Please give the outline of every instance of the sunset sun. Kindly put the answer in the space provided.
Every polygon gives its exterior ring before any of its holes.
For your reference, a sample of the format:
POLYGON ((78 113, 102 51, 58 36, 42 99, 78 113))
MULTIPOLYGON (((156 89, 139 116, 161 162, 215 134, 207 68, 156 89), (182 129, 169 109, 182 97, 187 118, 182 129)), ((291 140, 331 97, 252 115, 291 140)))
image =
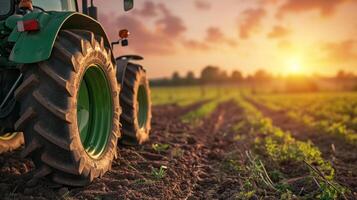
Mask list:
POLYGON ((291 59, 287 64, 287 68, 286 73, 289 74, 302 74, 304 70, 303 71, 303 67, 300 60, 296 59, 291 59))
POLYGON ((301 67, 300 63, 292 63, 289 68, 289 71, 292 73, 296 73, 294 74, 299 73, 301 72, 301 67))

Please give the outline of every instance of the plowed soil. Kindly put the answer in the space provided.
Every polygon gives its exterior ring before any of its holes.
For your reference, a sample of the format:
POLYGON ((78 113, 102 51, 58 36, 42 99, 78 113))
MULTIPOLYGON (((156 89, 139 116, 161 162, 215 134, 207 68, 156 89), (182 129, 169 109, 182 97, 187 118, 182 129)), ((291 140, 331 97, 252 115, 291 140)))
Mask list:
POLYGON ((357 200, 357 146, 347 142, 341 137, 334 135, 323 133, 310 127, 308 127, 288 117, 286 111, 274 111, 270 109, 262 104, 256 102, 251 99, 246 99, 251 103, 264 114, 264 115, 272 120, 274 125, 280 128, 285 131, 289 131, 295 138, 306 141, 309 140, 311 141, 319 148, 323 155, 323 157, 331 162, 336 171, 336 179, 340 184, 345 186, 350 189, 357 200))
POLYGON ((138 199, 233 199, 235 193, 239 192, 241 183, 238 176, 231 176, 220 169, 221 162, 228 153, 234 151, 237 156, 243 155, 245 147, 233 141, 232 126, 242 120, 241 110, 232 102, 226 102, 218 106, 214 113, 205 119, 200 127, 194 127, 189 124, 183 124, 179 118, 186 113, 200 106, 202 102, 183 108, 174 105, 154 107, 151 137, 150 141, 140 147, 127 147, 119 145, 118 152, 119 156, 113 163, 112 170, 106 173, 104 177, 96 180, 89 186, 82 188, 72 188, 52 183, 46 180, 42 180, 35 186, 26 184, 31 177, 34 167, 31 161, 20 158, 20 150, 15 152, 5 154, 0 156, 0 199, 7 199, 138 199), (168 144, 169 148, 158 152, 153 149, 152 144, 168 144), (153 175, 154 169, 159 170, 160 166, 164 172, 162 177, 153 175))

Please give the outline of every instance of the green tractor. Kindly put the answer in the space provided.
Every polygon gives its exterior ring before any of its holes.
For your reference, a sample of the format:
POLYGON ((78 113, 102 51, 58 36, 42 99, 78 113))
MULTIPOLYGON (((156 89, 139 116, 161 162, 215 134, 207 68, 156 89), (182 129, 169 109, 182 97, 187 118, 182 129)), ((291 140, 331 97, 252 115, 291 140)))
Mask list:
MULTIPOLYGON (((21 155, 32 159, 36 167, 32 180, 36 182, 40 178, 45 177, 57 183, 72 186, 83 186, 89 184, 95 177, 100 177, 111 168, 111 163, 116 156, 118 139, 122 144, 131 145, 138 145, 147 140, 149 136, 151 119, 151 107, 150 92, 146 73, 142 66, 131 62, 143 58, 136 55, 121 56, 115 59, 112 51, 114 44, 120 43, 125 47, 128 43, 127 39, 128 33, 127 29, 120 31, 120 37, 118 42, 110 42, 103 28, 97 20, 97 8, 92 5, 88 6, 87 0, 82 0, 83 12, 79 13, 77 0, 0 0, 0 154, 18 148, 25 143, 21 155)), ((133 0, 124 0, 124 8, 126 12, 133 8, 133 0)))

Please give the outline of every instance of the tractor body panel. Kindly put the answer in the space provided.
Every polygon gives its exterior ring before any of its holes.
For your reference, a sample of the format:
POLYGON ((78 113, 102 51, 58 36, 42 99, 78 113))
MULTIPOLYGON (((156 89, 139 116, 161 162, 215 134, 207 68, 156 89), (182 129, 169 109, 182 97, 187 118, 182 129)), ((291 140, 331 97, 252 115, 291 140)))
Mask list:
POLYGON ((36 12, 30 13, 22 17, 14 19, 8 18, 16 22, 11 22, 8 23, 13 30, 9 36, 8 41, 15 44, 10 55, 9 60, 16 63, 23 64, 35 63, 46 60, 49 58, 52 52, 53 46, 58 34, 61 29, 74 29, 87 30, 103 37, 106 46, 110 46, 108 38, 102 26, 95 20, 85 15, 74 12, 36 12), (22 20, 24 21, 34 19, 38 20, 40 27, 40 31, 23 32, 19 32, 16 26, 17 21, 22 20))

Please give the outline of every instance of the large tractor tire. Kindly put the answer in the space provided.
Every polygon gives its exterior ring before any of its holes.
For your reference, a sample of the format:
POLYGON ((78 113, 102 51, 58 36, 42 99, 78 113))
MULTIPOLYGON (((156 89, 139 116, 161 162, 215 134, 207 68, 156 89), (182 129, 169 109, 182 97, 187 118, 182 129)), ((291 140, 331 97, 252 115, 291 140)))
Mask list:
POLYGON ((119 102, 119 90, 116 79, 116 71, 112 61, 111 50, 104 46, 103 38, 95 35, 91 32, 79 30, 61 30, 56 40, 51 57, 46 61, 35 64, 25 65, 21 69, 25 79, 14 94, 21 103, 20 119, 15 123, 16 129, 24 131, 25 145, 23 156, 32 158, 37 168, 33 180, 43 177, 48 178, 57 183, 72 186, 83 186, 89 184, 95 177, 100 177, 111 168, 111 164, 116 153, 117 140, 120 135, 119 128, 120 107, 119 102))
POLYGON ((119 68, 117 75, 118 80, 122 80, 122 89, 120 95, 120 104, 122 108, 123 112, 121 116, 120 121, 122 125, 122 136, 121 143, 128 145, 136 145, 141 144, 149 139, 149 137, 151 126, 151 104, 150 89, 146 73, 142 66, 132 63, 128 63, 124 73, 123 68, 119 68))
MULTIPOLYGON (((13 98, 13 96, 10 96, 11 100, 6 104, 5 103, 4 108, 0 112, 0 154, 14 150, 19 148, 24 143, 23 134, 21 133, 14 132, 14 123, 18 118, 19 106, 17 102, 13 98)), ((0 101, 2 101, 6 96, 15 82, 18 77, 19 77, 20 73, 17 69, 13 69, 0 70, 0 86, 1 84, 0 93, 0 101)))

